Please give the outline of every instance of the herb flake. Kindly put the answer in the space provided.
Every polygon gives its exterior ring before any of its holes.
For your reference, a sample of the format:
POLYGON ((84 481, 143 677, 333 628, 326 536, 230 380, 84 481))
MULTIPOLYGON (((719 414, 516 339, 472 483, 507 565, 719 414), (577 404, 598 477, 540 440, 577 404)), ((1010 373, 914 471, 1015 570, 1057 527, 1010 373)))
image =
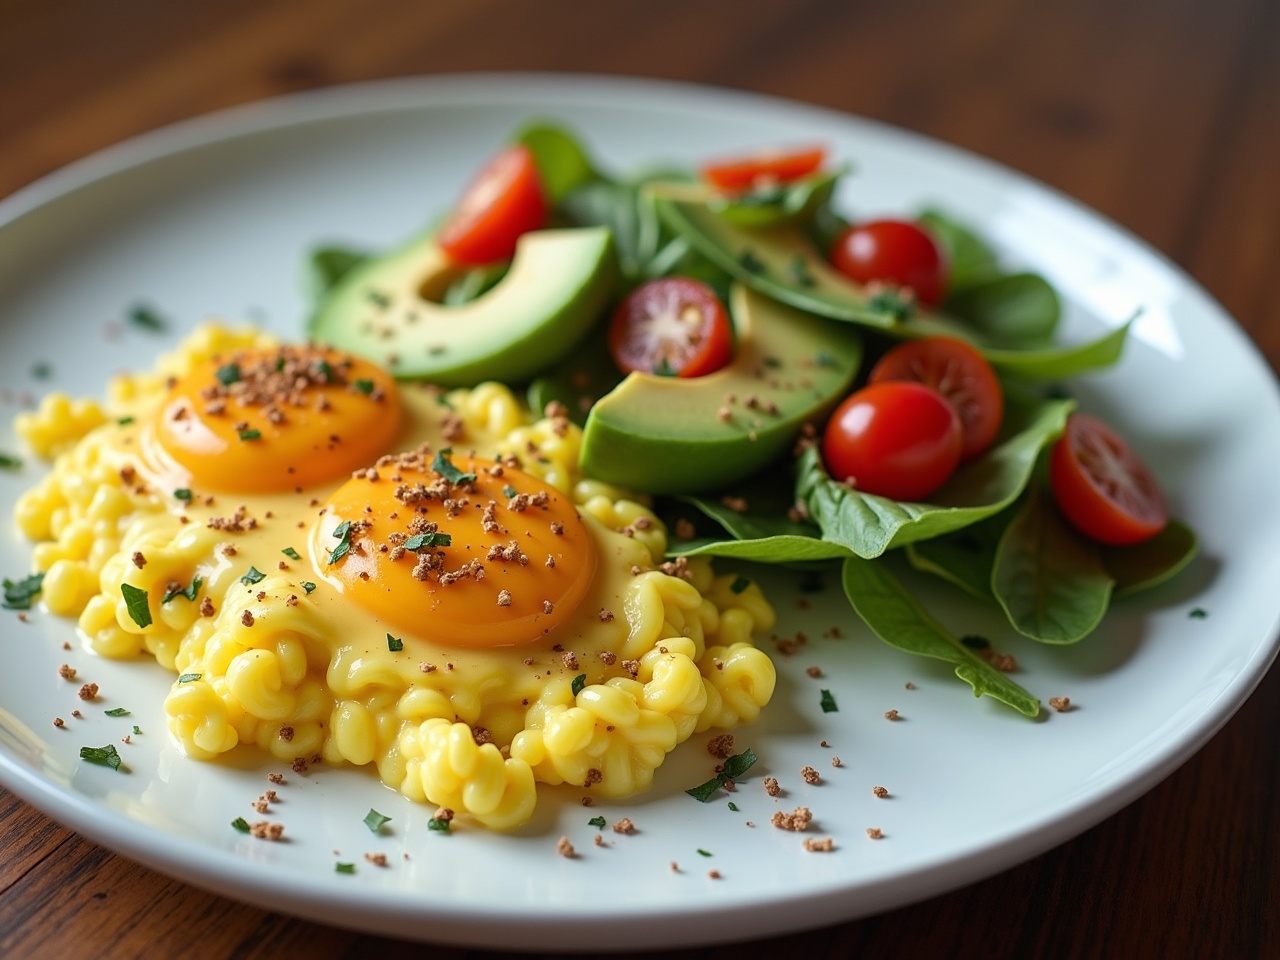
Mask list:
POLYGON ((687 794, 704 803, 709 801, 719 789, 723 787, 726 781, 739 779, 749 768, 757 762, 757 757, 749 747, 740 754, 729 757, 722 766, 721 772, 710 780, 693 788, 686 790, 687 794))
POLYGON ((450 546, 452 542, 452 535, 438 532, 416 534, 407 538, 403 545, 407 551, 418 551, 430 547, 437 547, 450 546))
POLYGON ((154 309, 144 304, 137 304, 130 309, 127 315, 128 321, 135 326, 153 332, 162 332, 166 330, 168 325, 166 320, 154 309))
POLYGON ((246 574, 240 577, 240 582, 247 586, 256 584, 265 578, 265 574, 257 569, 255 566, 251 566, 246 574))
POLYGON ((738 575, 730 585, 730 590, 735 594, 742 594, 751 584, 751 580, 743 575, 738 575))
POLYGON ((194 601, 203 582, 203 577, 195 576, 188 587, 168 590, 162 597, 161 603, 163 605, 180 596, 184 597, 190 601, 194 601))
POLYGON ((353 382, 355 389, 366 396, 370 396, 373 392, 375 385, 373 379, 358 379, 353 382))
POLYGON ((257 429, 247 429, 245 430, 239 431, 238 436, 241 441, 255 441, 261 439, 262 435, 261 431, 257 429))
POLYGON ((202 673, 187 673, 180 675, 177 679, 177 683, 182 684, 195 681, 202 678, 202 673))
POLYGON ((114 744, 108 744, 102 747, 81 747, 79 753, 80 759, 96 764, 108 766, 115 770, 119 771, 124 764, 114 744))
POLYGON ((347 554, 350 548, 351 525, 350 521, 342 521, 334 531, 332 536, 340 541, 330 554, 328 561, 330 565, 336 562, 347 554))
POLYGON ((575 697, 582 691, 586 684, 586 677, 585 673, 576 675, 571 682, 571 691, 575 697))
POLYGON ((174 498, 181 501, 189 503, 193 497, 192 491, 188 488, 178 488, 173 491, 174 498))
POLYGON ((315 590, 317 586, 314 582, 306 581, 302 581, 300 585, 304 590, 307 595, 311 594, 315 590))
POLYGON ((403 649, 403 639, 392 636, 389 632, 386 636, 388 649, 391 652, 401 652, 403 649))
POLYGON ((18 457, 4 453, 0 453, 0 469, 11 470, 15 471, 20 469, 23 465, 23 461, 18 457))
POLYGON ((354 874, 356 871, 355 864, 351 862, 335 862, 334 873, 345 874, 354 874))
POLYGON ((602 816, 597 816, 588 820, 588 824, 597 828, 598 829, 603 829, 606 827, 607 823, 606 819, 602 816))
POLYGON ((130 617, 138 627, 145 628, 152 624, 152 618, 149 606, 149 599, 147 591, 124 582, 121 586, 121 591, 130 617))
POLYGON ((838 707, 834 698, 830 690, 824 689, 820 689, 820 705, 823 712, 828 713, 838 712, 838 707))
POLYGON ((293 547, 286 547, 281 552, 286 556, 294 560, 300 560, 301 558, 300 554, 293 547))
POLYGON ((433 458, 430 468, 450 483, 454 485, 474 482, 477 478, 475 473, 465 473, 459 470, 450 460, 451 448, 446 448, 437 452, 433 458))
POLYGON ((447 834, 451 833, 451 822, 449 819, 432 817, 428 821, 428 830, 435 832, 439 832, 447 834))
POLYGON ((236 831, 243 833, 249 833, 251 828, 248 822, 242 817, 236 817, 230 824, 236 831))
POLYGON ((242 380, 242 373, 241 369, 237 363, 229 363, 218 368, 214 376, 222 386, 229 386, 242 380))
POLYGON ((41 572, 16 581, 5 578, 3 582, 3 609, 24 610, 30 609, 32 601, 41 591, 45 574, 41 572))
POLYGON ((370 831, 376 834, 380 832, 383 825, 392 819, 371 808, 368 813, 363 819, 363 823, 368 827, 370 831))
POLYGON ((112 717, 121 717, 128 716, 132 713, 127 708, 120 707, 111 709, 105 711, 105 716, 112 717))

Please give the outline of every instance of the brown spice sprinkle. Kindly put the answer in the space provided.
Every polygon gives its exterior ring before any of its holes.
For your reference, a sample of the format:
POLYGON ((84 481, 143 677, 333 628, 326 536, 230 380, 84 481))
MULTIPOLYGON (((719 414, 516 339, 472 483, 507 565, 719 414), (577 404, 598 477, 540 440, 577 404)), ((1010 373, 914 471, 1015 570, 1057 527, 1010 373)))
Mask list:
POLYGON ((884 787, 879 785, 875 785, 872 790, 873 794, 878 798, 886 798, 890 796, 889 791, 884 787))
POLYGON ((631 819, 624 817, 615 822, 612 826, 613 832, 625 835, 631 835, 636 832, 635 825, 631 819))
POLYGON ((868 837, 873 840, 878 840, 883 838, 883 833, 881 829, 877 827, 870 827, 865 830, 868 837))
POLYGON ((801 775, 805 782, 811 785, 815 785, 819 783, 821 779, 817 770, 811 766, 807 765, 801 769, 801 775))
POLYGON ((498 606, 510 606, 512 602, 512 596, 511 592, 505 589, 501 589, 498 594, 496 602, 498 606))
POLYGON ((277 772, 267 773, 267 779, 274 784, 281 785, 285 783, 285 779, 283 775, 277 772))
POLYGON ((719 759, 725 759, 732 755, 734 743, 734 735, 726 733, 715 736, 710 739, 707 744, 707 750, 713 756, 719 759))
POLYGON ((251 627, 255 624, 255 619, 251 611, 245 610, 242 614, 240 621, 245 627, 251 627))
POLYGON ((738 513, 745 513, 748 509, 748 502, 745 497, 737 496, 724 496, 721 501, 723 505, 732 511, 738 513))
POLYGON ((385 853, 379 852, 374 853, 366 852, 364 855, 364 859, 373 865, 380 867, 387 867, 387 857, 385 853))
POLYGON ((842 766, 842 762, 840 756, 833 756, 831 759, 831 763, 832 767, 839 768, 842 766))
POLYGON ((65 721, 60 717, 55 717, 53 721, 53 725, 57 728, 65 728, 65 721))
POLYGON ((609 610, 601 607, 598 613, 598 618, 600 621, 605 623, 610 622, 614 619, 614 614, 609 610))
POLYGON ((780 829, 789 830, 796 832, 805 832, 813 818, 811 812, 807 807, 798 806, 790 814, 783 811, 775 811, 771 818, 771 824, 780 829))
POLYGON ((284 830, 283 823, 264 821, 253 822, 250 827, 250 834, 256 838, 278 841, 282 838, 284 830))
POLYGON ((575 655, 572 651, 565 651, 562 655, 561 659, 566 670, 575 671, 579 669, 579 663, 575 655))
POLYGON ((602 772, 596 768, 590 768, 586 773, 583 785, 585 787, 589 787, 602 781, 603 777, 602 772))
POLYGON ((295 733, 293 726, 285 725, 280 728, 279 733, 280 738, 286 742, 291 742, 295 733))
POLYGON ((1071 701, 1069 697, 1052 697, 1048 699, 1048 703, 1055 711, 1060 713, 1069 711, 1072 706, 1071 701))
POLYGON ((568 859, 572 859, 577 855, 573 845, 566 836, 561 836, 558 841, 556 847, 556 852, 561 856, 568 859))
POLYGON ((819 678, 823 676, 822 670, 816 666, 809 666, 805 671, 808 676, 812 678, 819 678))
POLYGON ((147 562, 145 555, 140 551, 135 551, 132 555, 131 559, 133 564, 140 569, 144 568, 147 562))
POLYGON ((884 715, 885 719, 891 721, 897 721, 901 718, 898 709, 891 709, 886 711, 884 715))
POLYGON ((77 674, 77 670, 68 664, 64 663, 58 667, 58 673, 61 678, 68 681, 74 681, 77 674))
POLYGON ((99 691, 99 686, 95 683, 85 683, 79 690, 77 695, 82 700, 89 701, 95 699, 99 691))
POLYGON ((834 848, 833 838, 829 837, 822 838, 806 838, 803 842, 803 847, 806 851, 813 852, 831 852, 834 848))
POLYGON ((215 607, 210 597, 206 595, 202 600, 199 608, 199 612, 202 617, 212 617, 215 613, 215 607))
POLYGON ((769 796, 774 797, 780 796, 782 792, 778 780, 772 776, 764 778, 763 784, 765 791, 769 796))
POLYGON ((911 681, 907 681, 904 686, 905 689, 910 691, 917 689, 915 684, 911 681))
POLYGON ((708 876, 710 879, 717 880, 722 878, 722 875, 719 870, 713 869, 708 872, 708 876))

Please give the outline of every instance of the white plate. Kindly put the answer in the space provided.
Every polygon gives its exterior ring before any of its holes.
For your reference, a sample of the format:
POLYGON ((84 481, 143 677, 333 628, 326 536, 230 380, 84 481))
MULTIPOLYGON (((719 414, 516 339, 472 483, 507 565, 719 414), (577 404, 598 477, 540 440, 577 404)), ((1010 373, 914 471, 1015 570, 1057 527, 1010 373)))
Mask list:
MULTIPOLYGON (((579 129, 607 165, 624 171, 644 162, 684 162, 766 144, 824 141, 858 166, 841 201, 865 215, 939 203, 972 223, 1009 257, 1047 273, 1068 299, 1067 335, 1087 336, 1146 307, 1122 364, 1074 385, 1083 405, 1116 423, 1162 476, 1176 510, 1203 535, 1203 557, 1166 589, 1115 606, 1101 631, 1072 650, 1018 643, 983 613, 940 588, 927 597, 958 632, 983 632, 1020 661, 1019 680, 1043 699, 1066 694, 1079 708, 1031 722, 988 700, 978 701, 944 668, 897 653, 866 635, 831 588, 805 613, 788 581, 776 585, 782 634, 804 629, 812 639, 800 655, 778 658, 782 682, 765 721, 737 735, 762 758, 733 801, 701 805, 681 792, 704 777, 708 761, 697 737, 662 769, 650 795, 587 811, 572 791, 544 796, 536 822, 514 836, 429 833, 424 812, 359 771, 317 771, 280 789, 287 844, 251 840, 228 826, 265 787, 266 761, 219 766, 184 760, 167 739, 159 704, 170 680, 153 663, 119 664, 61 648, 72 626, 37 613, 27 625, 4 616, 0 677, 0 781, 47 812, 99 842, 172 875, 252 903, 388 935, 497 947, 631 949, 747 938, 835 922, 905 904, 992 874, 1077 834, 1148 790, 1197 750, 1240 705, 1273 660, 1280 598, 1279 405, 1273 376, 1231 319, 1180 271, 1096 215, 1018 175, 934 142, 840 114, 755 96, 659 83, 577 77, 469 75, 308 93, 180 125, 109 150, 35 184, 0 205, 0 383, 16 394, 54 388, 99 395, 110 371, 143 365, 205 315, 258 319, 297 335, 306 306, 300 282, 303 251, 325 239, 378 248, 398 241, 444 208, 478 163, 524 119, 552 115, 579 129), (767 825, 772 810, 805 804, 816 814, 812 834, 835 838, 832 853, 805 853, 799 836, 767 825), (176 321, 164 337, 128 327, 114 340, 103 329, 143 299, 176 321), (79 762, 78 747, 118 740, 136 722, 144 733, 122 748, 129 774, 79 762), (55 671, 66 660, 102 687, 106 699, 86 707, 55 671), (595 847, 589 817, 632 817, 641 832, 595 847), (361 823, 370 806, 394 818, 379 838, 361 823), (775 802, 760 787, 765 773, 778 776, 788 793, 775 802), (58 731, 50 721, 84 705, 87 718, 58 731), (840 712, 822 714, 818 688, 833 690, 840 712), (364 863, 363 853, 382 850, 391 857, 385 870, 364 863), (576 860, 555 855, 562 833, 578 846, 576 860), (335 874, 334 860, 357 862, 356 876, 335 874), (805 763, 823 774, 817 787, 801 781, 805 763), (53 377, 38 381, 31 369, 47 359, 53 377), (820 639, 830 624, 843 625, 844 639, 820 639), (101 715, 113 705, 133 711, 125 720, 101 715)), ((30 550, 5 523, 3 573, 24 575, 30 550)), ((0 475, 3 512, 39 470, 0 475)), ((16 448, 6 415, 0 449, 16 448)))

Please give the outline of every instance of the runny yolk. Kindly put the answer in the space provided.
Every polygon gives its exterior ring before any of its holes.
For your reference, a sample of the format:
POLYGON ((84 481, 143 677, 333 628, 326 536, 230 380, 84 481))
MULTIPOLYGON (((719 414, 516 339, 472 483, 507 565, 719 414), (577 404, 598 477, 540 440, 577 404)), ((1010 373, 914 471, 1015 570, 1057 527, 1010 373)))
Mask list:
POLYGON ((344 477, 391 448, 400 428, 401 412, 396 386, 388 374, 368 362, 328 348, 283 346, 275 349, 238 351, 199 365, 172 386, 152 425, 160 448, 190 474, 192 485, 214 491, 257 493, 294 490, 344 477))
POLYGON ((382 458, 377 468, 347 482, 332 495, 312 533, 312 555, 317 568, 348 598, 380 618, 390 632, 415 635, 445 646, 493 647, 529 644, 547 635, 570 616, 582 600, 594 576, 597 560, 593 536, 567 496, 519 469, 469 457, 450 458, 446 450, 435 456, 421 453, 382 458))

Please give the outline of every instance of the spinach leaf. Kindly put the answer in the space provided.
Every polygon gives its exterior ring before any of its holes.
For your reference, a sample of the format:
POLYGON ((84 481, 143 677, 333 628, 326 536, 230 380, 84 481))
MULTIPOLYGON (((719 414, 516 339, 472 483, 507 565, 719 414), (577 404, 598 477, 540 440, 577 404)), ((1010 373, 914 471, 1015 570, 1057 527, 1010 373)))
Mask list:
POLYGON ((1074 644, 1094 630, 1106 612, 1114 583, 1101 559, 1099 547, 1073 530, 1052 504, 1049 493, 1036 484, 1009 523, 997 549, 991 576, 992 592, 1017 632, 1045 644, 1074 644))
POLYGON ((572 190, 599 176, 585 148, 569 131, 558 125, 538 122, 525 127, 513 138, 532 152, 542 186, 552 207, 557 206, 572 190))
POLYGON ((993 600, 991 589, 991 573, 998 544, 1011 515, 1007 509, 990 517, 949 534, 907 544, 904 550, 907 559, 915 569, 940 577, 979 599, 993 600))
POLYGON ((937 210, 927 209, 920 214, 917 219, 943 248, 950 264, 949 291, 954 295, 975 283, 988 280, 999 275, 1000 270, 995 252, 983 239, 963 225, 937 210))
POLYGON ((1176 518, 1171 518, 1165 529, 1155 537, 1142 543, 1125 547, 1101 547, 1102 562, 1115 582, 1115 597, 1125 596, 1163 584, 1182 570, 1198 554, 1198 539, 1193 530, 1176 518))
POLYGON ((719 216, 737 225, 745 227, 764 227, 790 220, 811 218, 819 207, 827 207, 841 177, 849 171, 847 165, 822 171, 775 187, 753 191, 728 197, 713 194, 708 200, 708 207, 719 216))
POLYGON ((873 632, 889 645, 905 652, 940 660, 953 665, 956 676, 970 684, 976 696, 988 695, 1029 717, 1038 716, 1040 708, 1038 700, 1002 673, 975 655, 930 615, 891 572, 884 561, 872 561, 851 557, 844 561, 842 576, 844 591, 855 611, 873 632))
POLYGON ((1043 277, 1033 273, 1015 273, 977 282, 960 291, 952 291, 946 302, 946 309, 963 321, 987 344, 1007 349, 1030 351, 1048 347, 1061 315, 1061 305, 1057 292, 1043 277))
POLYGON ((1015 501, 1029 483, 1039 452, 1060 434, 1074 403, 1066 400, 1035 400, 1015 392, 1007 393, 1005 417, 996 445, 982 456, 962 466, 928 503, 908 503, 857 491, 828 477, 815 450, 807 450, 798 462, 797 495, 807 503, 809 514, 822 530, 823 540, 843 545, 858 556, 871 559, 894 547, 952 532, 996 514, 1015 501))

